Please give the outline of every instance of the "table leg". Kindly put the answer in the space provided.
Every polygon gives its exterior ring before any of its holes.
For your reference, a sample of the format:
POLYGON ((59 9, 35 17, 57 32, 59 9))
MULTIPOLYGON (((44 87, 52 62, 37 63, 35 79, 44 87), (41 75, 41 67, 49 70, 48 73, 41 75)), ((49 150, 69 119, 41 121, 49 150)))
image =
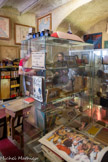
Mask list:
POLYGON ((10 126, 11 124, 11 136, 13 140, 14 138, 14 124, 15 118, 11 117, 10 126))

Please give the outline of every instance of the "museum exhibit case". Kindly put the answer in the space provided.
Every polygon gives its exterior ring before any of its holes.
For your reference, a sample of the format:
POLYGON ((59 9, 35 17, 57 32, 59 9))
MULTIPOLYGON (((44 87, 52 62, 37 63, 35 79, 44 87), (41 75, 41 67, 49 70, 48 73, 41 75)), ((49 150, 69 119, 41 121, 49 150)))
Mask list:
MULTIPOLYGON (((94 138, 97 132, 104 127, 96 122, 99 120, 95 118, 96 110, 94 112, 94 107, 96 107, 95 99, 96 91, 94 90, 95 86, 94 81, 96 78, 96 59, 97 57, 93 49, 93 45, 81 42, 50 37, 39 37, 41 38, 32 39, 23 41, 21 49, 22 56, 27 57, 27 59, 24 58, 24 64, 23 68, 24 72, 23 79, 25 94, 28 100, 30 98, 34 99, 33 105, 30 113, 24 121, 24 146, 25 154, 34 157, 43 159, 41 151, 41 144, 39 143, 39 139, 49 132, 62 125, 71 129, 74 129, 90 138, 94 138), (23 56, 23 49, 25 53, 23 56)), ((58 134, 53 140, 56 145, 58 141, 58 134)), ((44 155, 46 149, 42 146, 44 155)))
POLYGON ((105 122, 107 125, 108 123, 108 92, 107 94, 108 90, 108 49, 96 49, 93 51, 94 55, 94 71, 93 84, 94 86, 93 91, 93 95, 94 97, 93 102, 95 106, 95 112, 94 110, 95 114, 94 112, 95 119, 98 118, 98 120, 105 122))
POLYGON ((42 37, 34 39, 26 40, 22 42, 21 53, 23 57, 29 56, 27 60, 26 59, 23 67, 25 71, 29 71, 29 73, 24 75, 24 81, 23 81, 25 89, 25 94, 29 94, 29 96, 35 99, 31 113, 28 118, 29 123, 30 123, 41 131, 42 136, 47 132, 62 124, 73 126, 74 125, 77 129, 82 130, 92 121, 92 118, 87 115, 85 111, 89 109, 91 113, 93 102, 93 86, 92 79, 94 74, 93 49, 93 45, 75 41, 62 39, 58 38, 48 37, 42 37))

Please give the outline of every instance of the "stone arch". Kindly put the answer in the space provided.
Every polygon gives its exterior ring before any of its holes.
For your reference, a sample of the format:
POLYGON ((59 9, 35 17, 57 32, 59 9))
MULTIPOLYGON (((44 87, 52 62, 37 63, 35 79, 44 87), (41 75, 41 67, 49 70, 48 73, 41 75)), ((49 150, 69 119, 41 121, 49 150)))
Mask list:
POLYGON ((83 35, 93 26, 99 22, 105 19, 107 19, 108 15, 108 10, 107 8, 108 4, 108 0, 95 0, 91 1, 92 2, 86 4, 79 7, 75 10, 73 11, 62 20, 56 29, 58 31, 60 31, 67 32, 69 24, 71 24, 71 28, 74 35, 75 34, 81 37, 83 35))
POLYGON ((56 30, 61 23, 63 21, 64 21, 67 16, 70 15, 73 11, 87 3, 91 1, 92 0, 71 0, 71 1, 62 6, 61 6, 58 8, 52 11, 52 22, 53 22, 52 26, 52 30, 55 31, 56 31, 56 30))

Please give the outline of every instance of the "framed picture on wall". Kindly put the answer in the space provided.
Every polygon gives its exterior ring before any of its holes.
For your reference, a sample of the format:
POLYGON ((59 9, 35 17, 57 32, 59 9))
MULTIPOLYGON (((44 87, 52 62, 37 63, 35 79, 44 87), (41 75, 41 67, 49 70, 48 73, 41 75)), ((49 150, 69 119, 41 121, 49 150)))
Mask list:
POLYGON ((51 12, 50 14, 43 16, 37 19, 37 31, 40 32, 45 30, 46 29, 51 30, 52 28, 52 17, 51 12))
POLYGON ((108 48, 108 41, 104 41, 104 48, 108 48))
POLYGON ((6 59, 7 58, 13 60, 17 58, 20 58, 20 48, 17 46, 12 46, 4 45, 0 45, 0 60, 6 59))
POLYGON ((9 40, 10 38, 10 18, 9 17, 1 16, 0 17, 0 39, 4 39, 9 40))
POLYGON ((15 44, 16 44, 20 45, 21 43, 21 41, 25 40, 27 35, 28 35, 30 28, 32 28, 32 31, 35 31, 35 27, 30 26, 21 24, 15 24, 15 44))

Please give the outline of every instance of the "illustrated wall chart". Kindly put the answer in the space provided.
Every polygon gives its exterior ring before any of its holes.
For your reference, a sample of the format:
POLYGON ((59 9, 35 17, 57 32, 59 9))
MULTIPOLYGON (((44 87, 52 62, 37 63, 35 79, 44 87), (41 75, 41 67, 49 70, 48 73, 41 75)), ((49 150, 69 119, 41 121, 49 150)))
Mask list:
POLYGON ((30 26, 19 24, 15 24, 15 43, 17 44, 21 44, 21 41, 25 40, 27 35, 28 35, 30 27, 31 28, 34 30, 34 28, 30 26))
POLYGON ((40 32, 44 30, 45 29, 49 29, 50 31, 52 27, 51 22, 52 24, 51 15, 52 14, 47 14, 49 15, 46 15, 37 19, 37 30, 40 32))
POLYGON ((0 16, 0 39, 9 39, 10 35, 10 19, 7 17, 0 16))

